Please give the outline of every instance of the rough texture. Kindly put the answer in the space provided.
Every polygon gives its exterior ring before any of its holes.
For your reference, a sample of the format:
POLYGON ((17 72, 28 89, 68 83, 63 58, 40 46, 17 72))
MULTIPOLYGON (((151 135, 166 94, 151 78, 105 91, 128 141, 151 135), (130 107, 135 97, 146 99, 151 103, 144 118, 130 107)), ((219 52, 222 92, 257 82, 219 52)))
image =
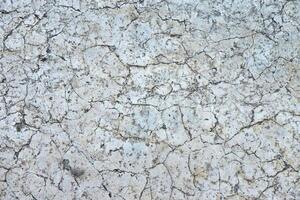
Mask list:
POLYGON ((56 200, 90 199, 95 200, 145 200, 268 199, 300 199, 300 0, 294 0, 85 0, 1 0, 0 8, 0 199, 7 200, 51 199, 56 200))

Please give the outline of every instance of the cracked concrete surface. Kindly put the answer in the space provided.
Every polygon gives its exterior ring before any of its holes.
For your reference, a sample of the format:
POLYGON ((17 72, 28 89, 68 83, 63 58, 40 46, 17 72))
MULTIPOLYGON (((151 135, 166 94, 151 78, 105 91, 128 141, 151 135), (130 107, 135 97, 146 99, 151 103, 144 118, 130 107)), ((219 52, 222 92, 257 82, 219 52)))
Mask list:
POLYGON ((0 6, 0 199, 7 200, 61 200, 86 199, 99 200, 203 200, 219 199, 239 200, 269 199, 282 200, 300 199, 300 0, 84 0, 1 0, 0 6))

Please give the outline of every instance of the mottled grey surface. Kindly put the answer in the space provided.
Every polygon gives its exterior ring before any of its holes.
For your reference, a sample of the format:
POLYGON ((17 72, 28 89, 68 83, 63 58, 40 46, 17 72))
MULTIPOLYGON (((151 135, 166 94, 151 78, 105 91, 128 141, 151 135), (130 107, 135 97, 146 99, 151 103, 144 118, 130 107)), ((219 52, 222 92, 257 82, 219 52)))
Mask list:
POLYGON ((0 0, 0 199, 7 200, 83 200, 87 199, 98 200, 246 200, 263 199, 286 200, 300 199, 300 9, 300 0, 86 0, 0 0))

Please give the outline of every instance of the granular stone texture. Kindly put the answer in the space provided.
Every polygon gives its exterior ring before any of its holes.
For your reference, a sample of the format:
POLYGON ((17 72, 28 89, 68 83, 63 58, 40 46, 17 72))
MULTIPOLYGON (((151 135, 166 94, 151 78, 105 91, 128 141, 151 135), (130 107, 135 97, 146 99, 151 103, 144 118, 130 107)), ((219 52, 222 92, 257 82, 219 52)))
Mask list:
POLYGON ((300 200, 300 0, 0 0, 0 200, 215 200, 254 200, 258 199, 283 200, 300 200))

